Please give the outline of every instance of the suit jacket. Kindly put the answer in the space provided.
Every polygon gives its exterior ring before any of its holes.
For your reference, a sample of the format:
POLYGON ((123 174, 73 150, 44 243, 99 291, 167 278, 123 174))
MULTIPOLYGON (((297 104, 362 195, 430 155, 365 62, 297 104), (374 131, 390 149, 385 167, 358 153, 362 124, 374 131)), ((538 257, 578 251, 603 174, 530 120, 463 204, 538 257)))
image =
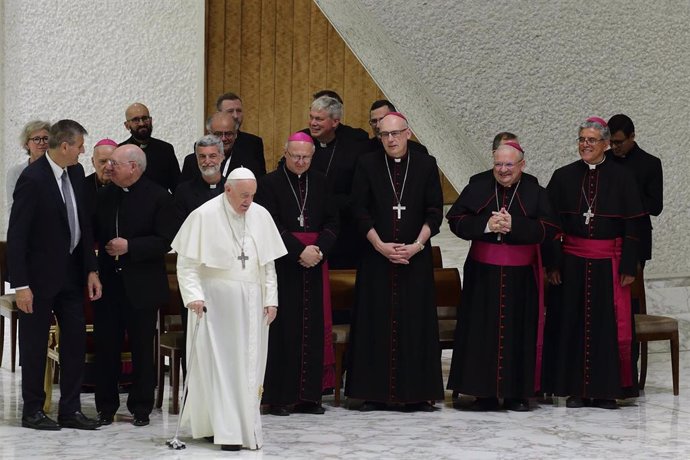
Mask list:
MULTIPOLYGON (((60 291, 64 284, 69 257, 70 233, 66 207, 56 180, 45 154, 24 169, 17 182, 8 230, 8 270, 11 287, 29 286, 35 296, 52 297, 60 291)), ((80 163, 66 168, 74 193, 81 232, 81 238, 74 252, 74 256, 81 259, 84 271, 84 281, 88 272, 97 270, 96 258, 93 249, 93 235, 89 217, 84 200, 84 171, 80 163)))
POLYGON ((164 188, 143 176, 126 191, 114 184, 110 184, 100 189, 94 227, 99 249, 98 257, 104 298, 111 295, 113 287, 117 285, 116 277, 121 277, 130 304, 135 308, 157 308, 169 299, 168 281, 165 263, 165 255, 170 249, 170 244, 179 227, 179 223, 174 206, 172 197, 164 188), (117 235, 128 240, 128 252, 116 259, 105 252, 105 245, 117 235))

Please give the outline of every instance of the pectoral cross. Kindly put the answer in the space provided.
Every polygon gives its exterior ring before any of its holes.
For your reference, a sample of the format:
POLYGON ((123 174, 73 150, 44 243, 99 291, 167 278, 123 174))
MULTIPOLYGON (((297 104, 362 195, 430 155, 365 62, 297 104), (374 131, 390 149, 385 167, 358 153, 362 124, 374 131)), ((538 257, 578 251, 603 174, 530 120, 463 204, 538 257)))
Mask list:
POLYGON ((245 255, 243 249, 241 252, 241 255, 237 257, 237 260, 240 260, 242 265, 242 269, 245 269, 245 261, 249 259, 248 256, 245 255))
POLYGON ((591 218, 595 217, 593 216, 595 215, 591 212, 591 208, 588 208, 587 212, 586 212, 582 214, 585 219, 585 225, 588 225, 590 222, 591 218))
POLYGON ((406 207, 401 205, 399 202, 397 205, 392 207, 393 210, 397 211, 397 218, 398 220, 401 219, 401 214, 403 210, 406 210, 406 207))
POLYGON ((297 219, 299 223, 300 227, 302 227, 302 229, 305 225, 304 220, 304 216, 301 214, 300 214, 297 219))

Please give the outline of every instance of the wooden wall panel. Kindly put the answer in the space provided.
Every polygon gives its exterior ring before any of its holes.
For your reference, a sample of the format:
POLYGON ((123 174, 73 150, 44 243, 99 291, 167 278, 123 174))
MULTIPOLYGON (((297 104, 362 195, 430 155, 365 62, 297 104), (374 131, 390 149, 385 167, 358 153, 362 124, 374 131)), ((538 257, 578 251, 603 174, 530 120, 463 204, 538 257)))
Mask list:
MULTIPOLYGON (((207 0, 206 55, 206 111, 209 116, 215 109, 215 99, 224 92, 233 91, 242 97, 245 115, 242 129, 261 136, 264 141, 267 169, 272 171, 282 155, 285 140, 290 133, 305 128, 308 123, 308 109, 314 92, 323 89, 331 89, 339 93, 344 101, 345 113, 343 121, 349 125, 362 128, 369 132, 369 107, 373 101, 385 97, 381 91, 312 0, 207 0)), ((450 184, 444 181, 444 193, 450 184)))

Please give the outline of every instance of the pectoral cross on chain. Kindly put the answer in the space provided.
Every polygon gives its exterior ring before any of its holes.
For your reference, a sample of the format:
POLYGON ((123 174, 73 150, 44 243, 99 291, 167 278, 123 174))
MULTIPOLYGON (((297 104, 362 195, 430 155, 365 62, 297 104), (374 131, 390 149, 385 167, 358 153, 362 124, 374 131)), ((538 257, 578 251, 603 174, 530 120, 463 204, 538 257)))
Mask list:
POLYGON ((397 205, 392 207, 393 211, 397 211, 397 218, 398 220, 401 219, 401 214, 403 210, 406 210, 406 207, 401 205, 399 202, 397 205))
POLYGON ((300 227, 304 228, 303 227, 305 226, 304 217, 302 214, 300 214, 297 219, 299 223, 300 227))
POLYGON ((248 256, 245 255, 243 250, 242 249, 241 255, 237 257, 237 260, 240 260, 242 265, 242 269, 245 269, 245 261, 249 259, 248 256))
POLYGON ((594 216, 595 215, 591 212, 591 208, 589 208, 586 212, 582 214, 585 219, 585 225, 587 225, 591 222, 590 221, 594 216))

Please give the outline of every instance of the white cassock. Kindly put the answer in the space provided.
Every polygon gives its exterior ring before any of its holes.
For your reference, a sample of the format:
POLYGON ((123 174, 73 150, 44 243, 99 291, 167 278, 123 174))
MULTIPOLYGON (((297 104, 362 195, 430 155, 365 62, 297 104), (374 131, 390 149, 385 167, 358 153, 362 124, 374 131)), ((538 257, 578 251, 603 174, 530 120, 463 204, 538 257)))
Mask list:
POLYGON ((221 194, 195 210, 188 216, 171 245, 178 254, 177 275, 184 306, 195 300, 204 300, 207 312, 200 325, 195 345, 191 343, 194 328, 198 319, 191 311, 188 317, 187 358, 192 356, 192 346, 195 346, 194 362, 187 369, 189 377, 187 399, 182 416, 182 424, 190 425, 193 438, 214 436, 214 444, 235 444, 251 449, 259 449, 263 444, 260 413, 260 405, 268 345, 268 328, 264 314, 264 306, 278 306, 277 283, 274 260, 288 253, 267 209, 252 203, 244 217, 233 210, 225 195, 221 194), (238 257, 243 254, 248 257, 244 269, 238 257))

